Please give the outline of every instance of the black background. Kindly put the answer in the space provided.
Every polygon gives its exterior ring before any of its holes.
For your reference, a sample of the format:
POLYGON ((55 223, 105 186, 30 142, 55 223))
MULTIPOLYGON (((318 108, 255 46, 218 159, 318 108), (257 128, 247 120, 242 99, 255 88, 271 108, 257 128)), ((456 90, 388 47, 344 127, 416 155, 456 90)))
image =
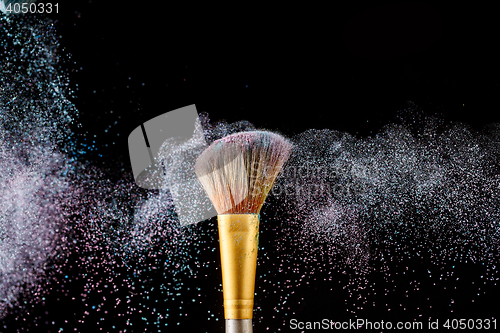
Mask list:
MULTIPOLYGON (((493 1, 470 5, 429 1, 411 2, 353 2, 323 6, 305 4, 276 6, 250 4, 235 6, 206 3, 202 6, 195 4, 181 8, 171 2, 116 2, 95 0, 60 2, 60 13, 51 15, 60 34, 61 52, 72 56, 65 65, 77 97, 73 100, 80 113, 81 128, 73 128, 80 140, 85 137, 96 141, 97 150, 86 155, 90 163, 98 165, 112 177, 131 174, 127 142, 128 134, 141 123, 168 111, 195 103, 199 112, 208 112, 211 120, 248 120, 257 127, 280 131, 290 136, 312 128, 327 128, 348 132, 359 137, 374 135, 386 124, 399 121, 398 111, 408 108, 411 100, 427 115, 438 114, 447 121, 462 121, 477 129, 493 122, 499 122, 500 64, 498 11, 493 1)), ((335 318, 336 313, 345 313, 341 301, 329 308, 325 293, 331 286, 326 282, 318 282, 315 286, 298 289, 297 294, 305 298, 301 305, 291 305, 303 320, 335 318)), ((489 303, 499 295, 496 287, 490 297, 478 297, 474 306, 465 305, 454 312, 455 317, 475 318, 492 314, 489 303)), ((222 322, 207 324, 204 315, 198 321, 184 320, 178 331, 189 329, 200 332, 220 330, 222 322)), ((389 318, 386 307, 365 310, 363 314, 377 320, 389 318)), ((57 294, 48 297, 48 304, 37 311, 75 306, 56 300, 57 294)), ((432 316, 451 317, 446 303, 439 303, 439 296, 434 295, 437 302, 432 316)), ((281 321, 269 319, 261 327, 270 327, 270 331, 288 331, 281 321)), ((72 314, 50 310, 44 319, 61 323, 62 317, 72 314)), ((420 319, 403 310, 390 314, 393 318, 420 319)), ((465 264, 461 273, 466 281, 477 279, 465 264)), ((415 295, 415 303, 425 303, 429 291, 415 295)), ((12 331, 27 324, 15 323, 11 315, 7 320, 12 331)), ((92 332, 92 319, 76 331, 92 332)), ((70 321, 65 332, 77 327, 70 321)), ((54 330, 48 325, 39 331, 54 330)), ((208 230, 214 229, 213 223, 206 226, 208 230)), ((205 302, 203 307, 215 306, 205 302)), ((407 265, 420 265, 409 261, 407 265)))
POLYGON ((212 120, 225 119, 229 122, 245 119, 258 126, 291 135, 312 128, 329 128, 364 136, 374 134, 387 123, 396 121, 397 111, 408 107, 407 101, 411 100, 429 114, 440 113, 448 120, 466 122, 478 128, 498 119, 499 70, 497 40, 499 26, 493 1, 475 6, 426 2, 376 2, 369 5, 360 3, 332 7, 298 6, 237 6, 233 8, 211 5, 182 8, 163 3, 117 5, 102 1, 77 1, 62 5, 60 14, 55 15, 61 36, 61 44, 70 53, 75 64, 71 76, 72 83, 78 83, 76 104, 80 112, 84 133, 97 135, 97 146, 113 161, 119 161, 129 169, 126 137, 138 124, 164 112, 195 103, 199 112, 208 112, 212 120), (111 141, 117 141, 111 150, 101 146, 111 141), (119 124, 104 132, 117 119, 119 124))

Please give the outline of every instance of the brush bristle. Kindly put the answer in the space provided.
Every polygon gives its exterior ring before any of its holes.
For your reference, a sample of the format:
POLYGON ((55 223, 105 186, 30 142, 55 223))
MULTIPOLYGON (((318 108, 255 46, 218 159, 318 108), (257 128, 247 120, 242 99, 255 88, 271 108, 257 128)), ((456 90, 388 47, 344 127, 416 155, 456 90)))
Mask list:
POLYGON ((195 166, 195 172, 199 181, 214 205, 218 214, 238 214, 253 213, 258 214, 282 167, 290 155, 292 147, 291 143, 283 137, 274 133, 263 131, 248 131, 234 134, 215 141, 198 157, 195 166))

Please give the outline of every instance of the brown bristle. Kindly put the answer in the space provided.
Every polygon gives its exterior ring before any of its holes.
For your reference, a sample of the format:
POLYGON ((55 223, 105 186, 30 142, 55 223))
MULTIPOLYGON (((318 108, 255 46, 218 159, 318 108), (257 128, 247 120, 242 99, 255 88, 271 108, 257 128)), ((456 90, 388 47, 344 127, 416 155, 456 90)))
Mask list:
POLYGON ((253 213, 258 214, 279 172, 291 153, 292 145, 289 141, 277 134, 264 131, 251 131, 233 134, 213 142, 198 158, 195 165, 195 172, 199 181, 214 205, 218 214, 238 214, 253 213))

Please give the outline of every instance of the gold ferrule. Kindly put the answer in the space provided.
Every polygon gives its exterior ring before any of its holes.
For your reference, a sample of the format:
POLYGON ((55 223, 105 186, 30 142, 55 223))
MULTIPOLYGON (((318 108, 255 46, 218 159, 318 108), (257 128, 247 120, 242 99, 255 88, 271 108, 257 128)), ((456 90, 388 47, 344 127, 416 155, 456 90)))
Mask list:
POLYGON ((259 227, 259 214, 225 214, 223 215, 218 215, 218 221, 221 261, 225 319, 252 319, 253 315, 253 306, 257 258, 259 227))

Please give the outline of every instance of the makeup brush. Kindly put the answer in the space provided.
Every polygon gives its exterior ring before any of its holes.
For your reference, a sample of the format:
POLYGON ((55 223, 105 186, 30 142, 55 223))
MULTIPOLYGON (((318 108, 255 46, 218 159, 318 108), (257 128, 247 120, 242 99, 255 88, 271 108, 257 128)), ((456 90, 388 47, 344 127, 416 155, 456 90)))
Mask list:
POLYGON ((265 131, 250 131, 233 134, 213 142, 198 158, 195 164, 195 174, 212 202, 218 214, 218 221, 223 290, 225 324, 227 333, 252 333, 253 304, 258 244, 260 210, 282 167, 290 155, 292 144, 280 135, 265 131))

